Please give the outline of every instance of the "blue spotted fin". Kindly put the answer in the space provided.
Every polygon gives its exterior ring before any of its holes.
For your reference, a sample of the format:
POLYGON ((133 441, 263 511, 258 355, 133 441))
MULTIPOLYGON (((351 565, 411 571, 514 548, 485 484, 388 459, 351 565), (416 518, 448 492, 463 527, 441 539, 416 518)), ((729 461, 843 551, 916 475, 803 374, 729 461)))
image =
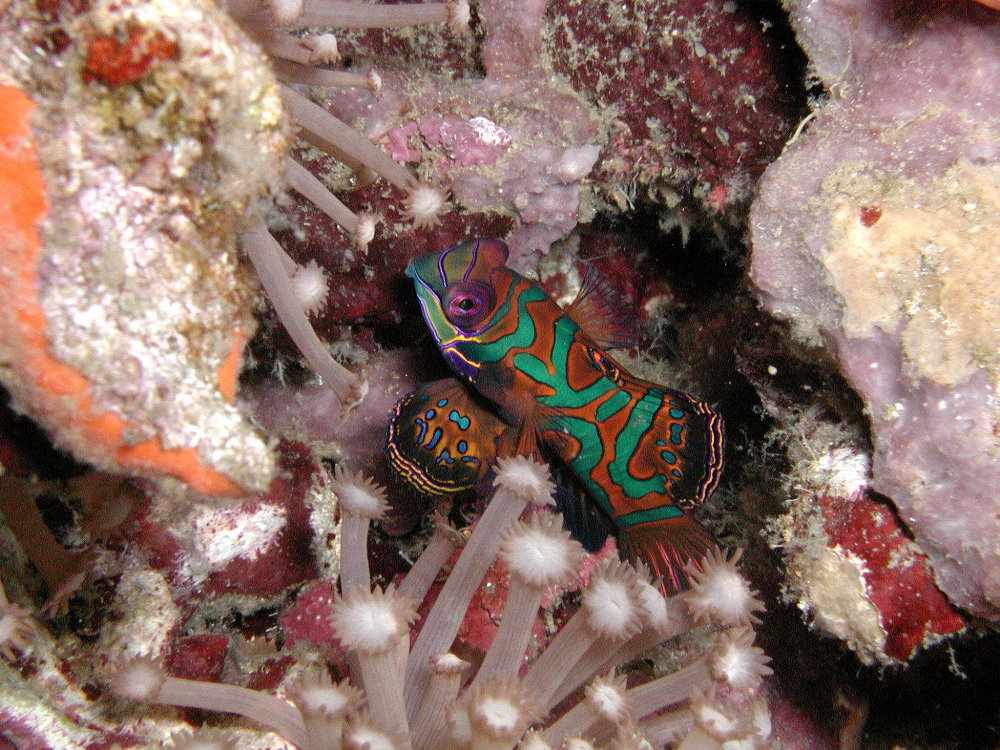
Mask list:
POLYGON ((604 275, 592 265, 588 265, 585 270, 581 288, 576 298, 565 310, 566 315, 572 319, 588 337, 602 349, 623 349, 638 346, 641 334, 637 316, 628 314, 619 302, 619 295, 604 275))
POLYGON ((497 417, 477 402, 476 397, 457 380, 447 378, 423 384, 398 402, 391 416, 387 436, 387 453, 391 466, 401 478, 423 493, 433 496, 449 495, 471 489, 483 478, 496 457, 496 441, 507 426, 497 417))

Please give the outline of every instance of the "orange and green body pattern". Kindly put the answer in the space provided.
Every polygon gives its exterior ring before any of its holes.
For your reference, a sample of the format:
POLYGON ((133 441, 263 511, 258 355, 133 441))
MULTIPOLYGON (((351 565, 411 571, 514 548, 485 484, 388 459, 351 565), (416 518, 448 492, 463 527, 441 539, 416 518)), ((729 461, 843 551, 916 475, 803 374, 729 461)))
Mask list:
POLYGON ((633 377, 604 350, 614 342, 613 321, 601 321, 594 305, 561 308, 540 286, 505 266, 509 251, 500 239, 481 239, 413 259, 406 272, 414 282, 425 319, 447 361, 463 380, 496 406, 500 419, 518 433, 517 446, 531 445, 535 435, 567 465, 586 492, 617 526, 619 547, 632 560, 644 560, 672 591, 685 585, 684 565, 699 559, 713 543, 711 536, 684 512, 706 500, 719 482, 723 460, 723 428, 721 416, 704 402, 688 394, 633 377))

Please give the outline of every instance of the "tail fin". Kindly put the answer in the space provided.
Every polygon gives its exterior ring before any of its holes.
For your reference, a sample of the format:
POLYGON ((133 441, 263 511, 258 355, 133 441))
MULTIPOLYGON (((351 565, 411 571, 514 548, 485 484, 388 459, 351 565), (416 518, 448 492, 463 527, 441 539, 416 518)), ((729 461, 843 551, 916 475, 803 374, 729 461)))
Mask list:
POLYGON ((688 587, 689 581, 684 569, 691 561, 698 563, 711 548, 718 546, 711 534, 695 520, 686 515, 638 524, 623 529, 619 532, 618 541, 621 552, 632 562, 643 561, 648 565, 654 577, 661 578, 661 587, 666 595, 672 595, 688 587))

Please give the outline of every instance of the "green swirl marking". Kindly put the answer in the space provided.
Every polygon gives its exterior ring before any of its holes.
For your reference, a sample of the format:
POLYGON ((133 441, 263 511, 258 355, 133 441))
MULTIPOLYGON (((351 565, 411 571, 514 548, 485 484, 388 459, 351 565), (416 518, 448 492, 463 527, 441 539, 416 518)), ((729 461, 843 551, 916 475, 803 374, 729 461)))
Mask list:
POLYGON ((617 390, 596 408, 595 416, 599 422, 603 422, 623 409, 631 402, 631 398, 627 392, 623 390, 617 390))
POLYGON ((636 479, 628 470, 628 462, 635 452, 641 439, 654 423, 656 413, 647 409, 633 408, 626 424, 615 439, 615 455, 608 465, 609 476, 630 498, 637 499, 651 492, 664 493, 666 477, 661 473, 644 480, 636 479))

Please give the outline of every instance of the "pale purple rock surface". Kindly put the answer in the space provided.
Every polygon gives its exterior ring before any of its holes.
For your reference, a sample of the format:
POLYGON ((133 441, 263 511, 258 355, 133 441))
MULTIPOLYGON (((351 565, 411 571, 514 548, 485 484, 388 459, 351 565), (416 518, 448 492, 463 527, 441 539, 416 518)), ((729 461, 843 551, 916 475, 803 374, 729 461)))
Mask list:
POLYGON ((1000 620, 1000 408, 996 399, 1000 380, 1000 256, 996 253, 994 229, 1000 219, 1000 40, 1000 15, 973 3, 909 3, 815 0, 786 3, 797 34, 830 98, 765 174, 750 221, 753 250, 751 276, 766 309, 791 323, 794 334, 808 344, 827 348, 864 402, 871 422, 873 487, 889 497, 932 564, 937 583, 953 603, 980 617, 1000 620))

